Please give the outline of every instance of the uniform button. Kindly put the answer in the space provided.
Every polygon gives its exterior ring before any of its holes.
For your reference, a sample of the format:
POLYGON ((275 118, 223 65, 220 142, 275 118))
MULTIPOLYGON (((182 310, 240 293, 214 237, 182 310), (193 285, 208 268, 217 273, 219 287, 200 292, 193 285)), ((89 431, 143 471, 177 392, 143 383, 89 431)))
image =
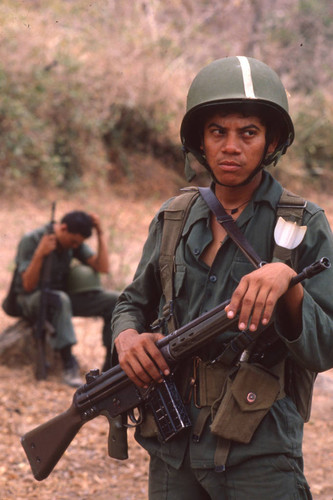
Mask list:
POLYGON ((201 254, 200 253, 200 249, 199 248, 195 248, 194 250, 194 254, 197 255, 201 254))
POLYGON ((246 399, 249 404, 253 404, 255 402, 256 398, 257 397, 255 393, 251 392, 249 392, 246 399))
POLYGON ((211 275, 209 278, 209 280, 213 283, 215 283, 217 281, 217 277, 215 275, 211 275))

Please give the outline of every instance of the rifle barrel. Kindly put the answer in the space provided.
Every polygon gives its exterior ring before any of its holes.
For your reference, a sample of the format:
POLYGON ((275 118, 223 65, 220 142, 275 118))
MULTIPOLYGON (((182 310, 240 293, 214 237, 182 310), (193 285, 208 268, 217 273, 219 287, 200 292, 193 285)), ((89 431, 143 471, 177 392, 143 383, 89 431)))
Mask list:
POLYGON ((321 259, 306 267, 297 275, 293 278, 292 279, 290 283, 289 288, 304 280, 304 279, 308 279, 311 278, 320 273, 326 269, 329 269, 331 266, 330 260, 326 257, 322 257, 321 259))

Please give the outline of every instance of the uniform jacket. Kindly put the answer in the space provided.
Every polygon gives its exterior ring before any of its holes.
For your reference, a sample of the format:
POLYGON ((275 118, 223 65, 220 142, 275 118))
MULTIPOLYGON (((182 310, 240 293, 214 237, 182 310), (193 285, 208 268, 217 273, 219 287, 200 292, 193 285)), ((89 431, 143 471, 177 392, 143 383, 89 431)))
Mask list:
MULTIPOLYGON (((180 243, 176 252, 174 291, 175 297, 175 313, 178 326, 183 325, 231 297, 242 276, 254 270, 252 265, 228 236, 224 240, 211 267, 207 266, 200 258, 205 248, 212 240, 210 225, 209 210, 203 199, 199 196, 193 206, 185 225, 180 243)), ((286 350, 303 366, 317 373, 333 367, 333 273, 332 268, 311 279, 304 282, 304 297, 302 311, 302 331, 299 337, 292 342, 287 340, 288 325, 281 307, 277 305, 274 326, 286 350)), ((163 226, 162 212, 170 202, 166 202, 153 219, 138 268, 133 281, 122 294, 113 315, 113 327, 114 339, 123 329, 134 328, 140 332, 149 331, 149 325, 162 309, 164 303, 159 274, 159 251, 163 226)), ((249 444, 232 442, 227 464, 232 465, 254 456, 281 453, 296 457, 301 456, 303 421, 289 396, 277 400, 261 423, 249 444)), ((268 262, 272 260, 274 245, 273 233, 276 222, 276 207, 282 192, 282 186, 268 173, 264 171, 262 181, 253 198, 236 221, 238 225, 262 259, 268 262)), ((210 431, 208 422, 199 443, 193 443, 189 432, 164 445, 154 438, 144 438, 137 432, 137 440, 151 453, 157 455, 175 467, 180 466, 187 449, 189 449, 192 467, 214 467, 214 455, 216 447, 216 438, 210 431)), ((333 261, 333 246, 332 233, 323 210, 309 201, 304 212, 304 223, 308 228, 304 239, 297 250, 297 272, 324 256, 333 261)), ((208 346, 202 354, 208 359, 214 359, 221 351, 221 345, 233 337, 237 331, 227 331, 208 346)), ((192 422, 196 420, 199 411, 192 405, 189 409, 192 422)))

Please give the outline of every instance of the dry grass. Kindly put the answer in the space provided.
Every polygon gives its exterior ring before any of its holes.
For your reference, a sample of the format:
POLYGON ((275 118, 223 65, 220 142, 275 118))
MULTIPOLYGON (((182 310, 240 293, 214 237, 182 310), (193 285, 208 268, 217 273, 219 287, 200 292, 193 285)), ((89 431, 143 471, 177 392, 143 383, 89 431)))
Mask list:
MULTIPOLYGON (((122 463, 107 457, 107 420, 101 417, 84 426, 49 478, 40 483, 34 480, 19 441, 22 434, 70 407, 73 390, 62 385, 57 375, 52 374, 47 381, 36 383, 33 373, 33 366, 14 367, 0 366, 0 397, 2 412, 2 436, 0 446, 0 455, 6 458, 0 466, 0 482, 1 500, 24 500, 28 499, 49 500, 91 499, 106 500, 110 497, 121 500, 145 500, 147 496, 147 474, 148 460, 146 454, 135 442, 130 431, 130 459, 122 463)), ((152 183, 160 186, 160 195, 153 199, 147 196, 136 199, 132 194, 130 188, 123 185, 116 191, 97 186, 89 192, 80 192, 70 199, 62 193, 57 193, 58 203, 57 212, 58 216, 73 208, 83 208, 99 213, 109 237, 111 265, 111 272, 104 282, 106 286, 120 288, 130 281, 138 261, 151 217, 166 196, 174 194, 178 189, 159 175, 150 178, 148 186, 142 181, 141 190, 152 190, 152 183)), ((333 428, 330 416, 332 409, 332 371, 321 377, 315 395, 311 422, 306 426, 304 447, 306 470, 316 500, 333 500, 333 484, 331 472, 333 466, 332 443, 333 428)), ((16 243, 23 232, 46 221, 55 192, 44 193, 42 198, 32 190, 23 198, 14 197, 0 200, 0 230, 2 246, 2 272, 0 276, 0 300, 2 300, 11 276, 10 270, 16 243)), ((101 321, 94 319, 75 318, 75 327, 79 341, 75 351, 84 372, 102 364, 104 353, 100 342, 101 321)), ((328 214, 332 224, 333 207, 330 198, 322 195, 313 195, 324 206, 328 206, 328 214)), ((0 311, 0 331, 15 321, 0 311)))

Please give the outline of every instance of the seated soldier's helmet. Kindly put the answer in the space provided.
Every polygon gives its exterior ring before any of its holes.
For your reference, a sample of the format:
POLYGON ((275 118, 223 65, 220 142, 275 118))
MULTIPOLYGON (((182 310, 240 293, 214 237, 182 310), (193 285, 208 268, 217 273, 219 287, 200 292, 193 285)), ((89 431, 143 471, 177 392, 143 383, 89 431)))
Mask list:
POLYGON ((90 291, 102 290, 99 273, 89 266, 80 264, 72 267, 70 269, 67 280, 67 286, 66 291, 70 294, 75 294, 90 291))
POLYGON ((186 112, 182 121, 180 131, 181 139, 185 153, 191 152, 203 166, 209 169, 201 148, 203 125, 203 116, 215 107, 220 107, 226 105, 250 105, 254 111, 264 113, 281 136, 275 151, 265 158, 262 165, 276 164, 281 155, 285 153, 289 145, 294 141, 294 128, 289 112, 286 92, 279 77, 270 67, 258 60, 242 56, 236 57, 228 57, 214 61, 202 69, 193 80, 188 93, 186 112))

